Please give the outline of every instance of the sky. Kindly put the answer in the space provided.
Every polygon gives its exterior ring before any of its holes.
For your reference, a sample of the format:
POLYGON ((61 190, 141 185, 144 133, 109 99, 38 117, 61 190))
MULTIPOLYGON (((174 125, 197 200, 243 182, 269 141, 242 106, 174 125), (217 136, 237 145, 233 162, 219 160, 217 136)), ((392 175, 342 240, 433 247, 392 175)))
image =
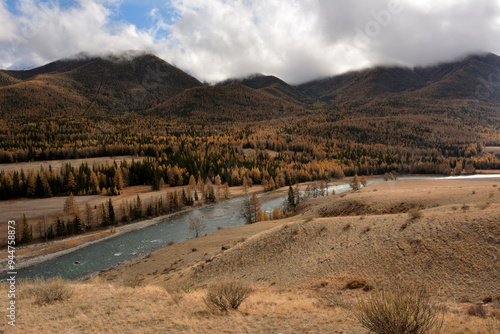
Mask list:
POLYGON ((201 80, 212 83, 226 79, 243 77, 256 73, 276 76, 294 85, 318 78, 378 65, 424 66, 457 59, 471 53, 490 52, 500 55, 500 0, 219 0, 0 0, 0 69, 26 69, 83 53, 96 56, 135 50, 150 52, 201 80))

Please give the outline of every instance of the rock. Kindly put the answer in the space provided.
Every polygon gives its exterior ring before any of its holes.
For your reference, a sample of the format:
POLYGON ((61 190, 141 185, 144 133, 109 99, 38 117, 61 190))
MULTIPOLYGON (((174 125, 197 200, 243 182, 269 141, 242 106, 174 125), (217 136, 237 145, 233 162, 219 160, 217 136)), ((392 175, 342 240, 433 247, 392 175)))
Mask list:
POLYGON ((223 251, 227 250, 231 248, 231 246, 222 246, 221 249, 223 251))

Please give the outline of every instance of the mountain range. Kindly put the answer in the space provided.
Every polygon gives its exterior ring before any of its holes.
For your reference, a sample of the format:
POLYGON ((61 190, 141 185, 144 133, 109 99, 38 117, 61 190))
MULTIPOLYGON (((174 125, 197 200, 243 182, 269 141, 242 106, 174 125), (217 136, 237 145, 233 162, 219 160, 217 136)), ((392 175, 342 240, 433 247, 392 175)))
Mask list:
POLYGON ((462 60, 426 67, 377 67, 320 79, 298 85, 290 85, 276 77, 257 74, 243 79, 230 79, 213 86, 205 85, 192 76, 151 54, 128 56, 87 57, 59 60, 44 66, 24 71, 0 71, 0 117, 35 117, 65 115, 91 115, 132 111, 175 119, 203 121, 263 120, 279 117, 306 115, 320 110, 328 114, 348 111, 384 115, 394 113, 435 113, 454 105, 464 105, 472 103, 494 121, 498 121, 498 103, 500 99, 500 57, 490 53, 467 56, 462 60))

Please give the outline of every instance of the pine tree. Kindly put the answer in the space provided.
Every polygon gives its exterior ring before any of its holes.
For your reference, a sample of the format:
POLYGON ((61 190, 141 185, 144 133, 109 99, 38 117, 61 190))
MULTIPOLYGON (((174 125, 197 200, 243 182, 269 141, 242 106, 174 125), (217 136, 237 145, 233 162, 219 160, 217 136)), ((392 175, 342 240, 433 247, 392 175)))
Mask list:
POLYGON ((353 178, 349 184, 352 190, 355 191, 359 190, 361 185, 357 174, 355 174, 353 178))
POLYGON ((244 201, 241 212, 246 221, 247 224, 251 224, 256 222, 258 217, 258 213, 259 213, 261 207, 260 202, 256 194, 254 193, 251 198, 247 195, 244 201))
MULTIPOLYGON (((128 207, 124 200, 122 200, 122 202, 120 206, 121 212, 121 220, 123 223, 127 223, 129 220, 129 214, 127 213, 127 209, 128 207)), ((160 196, 160 208, 161 206, 161 200, 162 200, 160 196)))
POLYGON ((276 188, 275 183, 272 177, 271 177, 269 181, 268 188, 269 191, 274 190, 276 188))
POLYGON ((32 229, 27 220, 25 214, 23 214, 21 221, 21 238, 20 242, 23 243, 27 243, 31 241, 32 239, 32 229))
POLYGON ((114 185, 119 191, 123 189, 124 188, 124 184, 123 175, 121 169, 117 169, 119 168, 115 169, 115 175, 113 179, 113 183, 114 185))
POLYGON ((215 180, 215 182, 214 180, 216 186, 220 186, 221 184, 221 179, 220 175, 216 175, 215 180))
POLYGON ((77 234, 81 233, 85 231, 84 225, 83 225, 81 220, 77 214, 73 220, 73 230, 75 234, 77 234))
POLYGON ((293 189, 291 185, 290 184, 288 192, 287 203, 286 208, 287 206, 287 211, 291 211, 295 210, 296 205, 295 194, 293 189))
POLYGON ((74 193, 76 190, 76 183, 75 178, 72 172, 70 171, 67 176, 66 182, 65 185, 65 189, 67 193, 74 193))
POLYGON ((366 176, 362 176, 360 181, 364 188, 365 187, 366 187, 368 183, 365 177, 366 176))
POLYGON ((94 217, 92 209, 89 203, 86 203, 85 212, 86 224, 86 229, 90 229, 92 227, 94 219, 94 217))
POLYGON ((265 178, 263 178, 261 182, 262 187, 263 185, 264 191, 268 191, 269 189, 269 183, 267 179, 265 178))
POLYGON ((56 223, 56 235, 59 237, 66 235, 66 229, 63 221, 59 218, 57 218, 56 223))
POLYGON ((182 195, 181 196, 182 202, 184 205, 188 205, 188 199, 186 195, 185 189, 183 187, 182 191, 182 195))
POLYGON ((189 179, 188 189, 192 190, 196 188, 196 180, 194 176, 195 175, 191 175, 189 179))
POLYGON ((30 171, 27 182, 27 191, 26 193, 28 198, 34 198, 36 193, 36 179, 35 175, 33 171, 30 171))
POLYGON ((111 198, 109 198, 108 201, 108 212, 109 222, 111 225, 115 225, 116 223, 116 218, 113 204, 111 198))
POLYGON ((301 199, 300 194, 300 190, 298 186, 298 184, 296 184, 294 190, 294 194, 295 204, 296 206, 300 203, 301 199))
POLYGON ((152 217, 153 215, 153 207, 151 203, 150 202, 147 206, 146 212, 146 216, 148 217, 152 217))
POLYGON ((137 195, 135 209, 135 218, 138 219, 142 218, 143 217, 142 202, 139 195, 137 195))
POLYGON ((46 237, 49 241, 50 240, 55 238, 54 229, 53 231, 53 227, 51 224, 46 232, 46 237))
POLYGON ((159 191, 161 188, 160 183, 160 179, 156 174, 154 177, 153 175, 152 184, 152 190, 155 191, 159 191))
POLYGON ((72 193, 70 193, 70 194, 67 198, 64 205, 64 213, 67 215, 77 215, 79 212, 78 206, 74 197, 72 193))
POLYGON ((99 182, 97 176, 93 170, 90 175, 89 182, 89 193, 92 194, 99 194, 100 192, 99 182))

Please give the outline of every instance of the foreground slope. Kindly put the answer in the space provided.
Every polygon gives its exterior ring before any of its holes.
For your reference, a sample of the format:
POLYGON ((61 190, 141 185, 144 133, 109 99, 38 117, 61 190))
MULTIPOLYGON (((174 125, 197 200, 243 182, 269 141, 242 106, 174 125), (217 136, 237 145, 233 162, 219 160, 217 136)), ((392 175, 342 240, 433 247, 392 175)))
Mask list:
POLYGON ((147 282, 175 281, 187 275, 201 285, 222 279, 236 279, 266 286, 308 286, 313 281, 330 277, 339 287, 353 279, 364 280, 375 286, 382 286, 394 279, 423 283, 443 297, 474 301, 480 301, 488 297, 500 296, 500 260, 498 256, 500 244, 500 226, 497 221, 500 214, 500 193, 494 179, 479 180, 407 180, 373 184, 358 192, 305 201, 300 207, 298 215, 283 221, 258 223, 254 225, 220 231, 205 237, 169 247, 154 253, 147 259, 115 268, 102 275, 111 279, 139 275, 147 282), (412 220, 408 213, 412 209, 420 210, 422 217, 412 220), (219 247, 226 244, 235 246, 222 253, 219 247), (198 248, 197 252, 190 252, 191 248, 198 248))
MULTIPOLYGON (((18 289, 23 312, 13 333, 90 332, 116 332, 271 333, 366 333, 352 315, 352 305, 374 292, 345 289, 346 284, 353 281, 376 288, 388 288, 395 282, 428 286, 444 315, 443 333, 493 333, 500 328, 499 251, 500 239, 500 193, 497 179, 478 180, 410 180, 375 183, 360 191, 304 201, 300 206, 298 215, 284 220, 270 221, 221 230, 200 238, 188 240, 157 251, 138 261, 124 264, 87 281, 78 283, 63 283, 72 292, 67 299, 50 304, 37 304, 36 299, 44 283, 19 282, 18 289), (209 283, 234 279, 252 286, 254 291, 237 311, 225 314, 208 309, 203 300, 209 283), (472 316, 469 310, 485 300, 491 300, 483 306, 486 318, 472 316), (410 209, 420 209, 421 216, 408 214, 410 209)), ((6 292, 7 285, 0 285, 6 292)))

